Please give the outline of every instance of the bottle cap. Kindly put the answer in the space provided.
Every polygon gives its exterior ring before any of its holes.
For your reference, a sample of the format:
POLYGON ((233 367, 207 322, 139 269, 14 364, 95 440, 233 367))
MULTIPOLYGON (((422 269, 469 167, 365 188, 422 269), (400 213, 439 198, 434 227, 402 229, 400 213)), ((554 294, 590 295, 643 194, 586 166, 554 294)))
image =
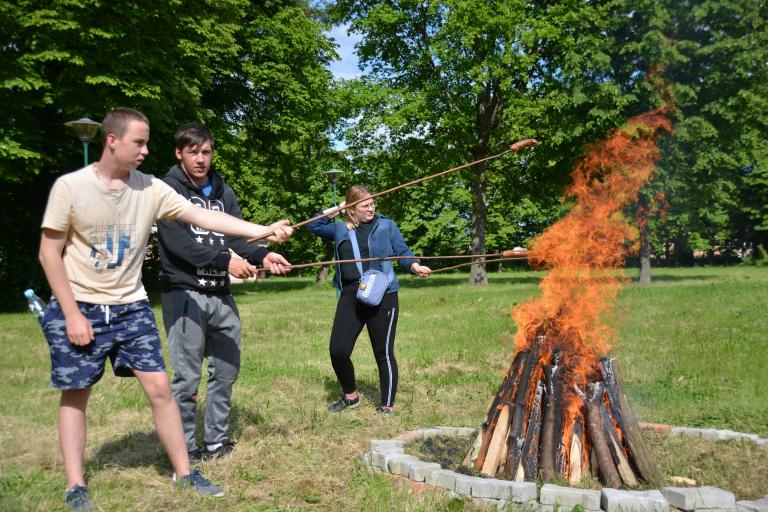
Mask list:
POLYGON ((24 291, 24 296, 28 299, 32 298, 35 294, 33 289, 28 289, 24 291))

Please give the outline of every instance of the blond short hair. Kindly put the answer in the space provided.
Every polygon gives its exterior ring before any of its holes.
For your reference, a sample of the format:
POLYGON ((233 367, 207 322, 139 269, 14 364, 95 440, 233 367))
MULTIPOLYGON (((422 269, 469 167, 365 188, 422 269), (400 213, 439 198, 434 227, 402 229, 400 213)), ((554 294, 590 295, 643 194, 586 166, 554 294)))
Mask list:
MULTIPOLYGON (((367 196, 371 196, 372 192, 364 185, 357 184, 351 186, 347 191, 345 197, 345 204, 349 204, 355 202, 360 201, 367 196)), ((351 230, 357 227, 359 223, 349 215, 349 210, 346 210, 347 222, 346 220, 347 229, 351 230)))

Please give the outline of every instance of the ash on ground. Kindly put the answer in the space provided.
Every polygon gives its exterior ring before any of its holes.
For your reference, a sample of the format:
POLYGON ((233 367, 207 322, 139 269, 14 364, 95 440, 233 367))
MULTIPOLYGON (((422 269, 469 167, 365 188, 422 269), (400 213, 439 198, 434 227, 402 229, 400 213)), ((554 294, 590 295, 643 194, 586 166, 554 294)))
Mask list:
POLYGON ((471 475, 475 474, 471 469, 462 464, 464 457, 472 447, 474 440, 473 436, 466 437, 454 436, 433 436, 419 439, 406 444, 405 451, 413 455, 426 462, 432 462, 439 463, 442 467, 459 473, 471 475))

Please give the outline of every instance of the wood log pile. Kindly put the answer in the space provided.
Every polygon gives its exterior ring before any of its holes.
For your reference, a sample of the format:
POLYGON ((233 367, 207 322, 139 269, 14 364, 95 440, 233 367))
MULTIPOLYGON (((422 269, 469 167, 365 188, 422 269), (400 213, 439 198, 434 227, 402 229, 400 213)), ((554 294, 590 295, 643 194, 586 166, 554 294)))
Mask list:
POLYGON ((548 346, 544 336, 538 336, 530 349, 517 352, 490 404, 480 432, 464 464, 482 475, 520 481, 550 480, 565 480, 574 484, 591 475, 610 487, 637 487, 640 481, 657 484, 662 478, 642 439, 638 423, 628 402, 616 359, 593 359, 588 370, 578 374, 590 376, 588 380, 575 378, 573 370, 564 365, 565 360, 572 364, 578 360, 548 346))

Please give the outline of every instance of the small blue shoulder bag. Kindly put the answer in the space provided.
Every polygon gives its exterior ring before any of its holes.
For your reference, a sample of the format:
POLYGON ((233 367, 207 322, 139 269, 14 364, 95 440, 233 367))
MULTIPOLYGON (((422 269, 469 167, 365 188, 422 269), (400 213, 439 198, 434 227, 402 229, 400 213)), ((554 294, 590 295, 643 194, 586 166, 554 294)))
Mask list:
MULTIPOLYGON (((371 269, 367 271, 363 272, 362 264, 358 261, 356 265, 361 276, 357 292, 357 300, 362 303, 371 306, 378 306, 381 302, 391 282, 389 276, 383 272, 371 269)), ((361 257, 355 230, 350 230, 350 239, 355 259, 361 259, 361 257)))

